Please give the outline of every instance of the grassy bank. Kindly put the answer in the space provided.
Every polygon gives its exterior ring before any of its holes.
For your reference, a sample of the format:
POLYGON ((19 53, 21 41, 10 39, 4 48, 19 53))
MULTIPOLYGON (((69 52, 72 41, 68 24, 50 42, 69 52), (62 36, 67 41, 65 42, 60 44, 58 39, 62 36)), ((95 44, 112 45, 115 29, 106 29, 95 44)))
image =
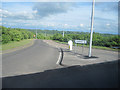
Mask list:
MULTIPOLYGON (((106 47, 98 46, 92 46, 92 48, 105 50, 106 50, 119 51, 120 51, 120 49, 114 49, 106 47)), ((63 44, 69 44, 66 42, 62 42, 55 40, 54 39, 55 42, 63 44)), ((85 45, 83 46, 89 48, 89 45, 85 45)), ((77 46, 82 46, 82 44, 77 44, 77 46)), ((76 45, 74 44, 73 44, 74 46, 76 45)))
POLYGON ((2 44, 2 48, 0 48, 1 51, 2 49, 2 51, 11 49, 23 46, 28 44, 33 40, 31 39, 25 39, 27 40, 23 40, 18 42, 16 41, 10 42, 6 44, 2 44))

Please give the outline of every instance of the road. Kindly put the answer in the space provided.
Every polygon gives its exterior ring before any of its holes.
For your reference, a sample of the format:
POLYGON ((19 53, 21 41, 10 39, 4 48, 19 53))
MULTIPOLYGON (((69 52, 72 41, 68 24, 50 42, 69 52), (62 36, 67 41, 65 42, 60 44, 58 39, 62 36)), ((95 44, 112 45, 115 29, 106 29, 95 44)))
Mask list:
POLYGON ((38 72, 42 72, 42 71, 54 68, 57 66, 56 63, 58 59, 59 53, 60 52, 56 49, 51 47, 45 43, 41 40, 36 40, 34 44, 30 47, 20 50, 16 51, 11 53, 5 54, 2 55, 2 71, 3 77, 9 76, 13 76, 18 75, 25 74, 38 72))
POLYGON ((3 66, 2 71, 3 69, 3 75, 2 82, 3 88, 113 88, 118 87, 118 61, 103 63, 91 65, 82 66, 78 65, 70 66, 62 66, 62 68, 58 68, 61 66, 56 65, 57 60, 59 56, 59 52, 58 49, 52 47, 40 40, 36 40, 34 45, 30 47, 26 48, 22 50, 16 51, 12 53, 6 54, 3 55, 2 60, 3 66))

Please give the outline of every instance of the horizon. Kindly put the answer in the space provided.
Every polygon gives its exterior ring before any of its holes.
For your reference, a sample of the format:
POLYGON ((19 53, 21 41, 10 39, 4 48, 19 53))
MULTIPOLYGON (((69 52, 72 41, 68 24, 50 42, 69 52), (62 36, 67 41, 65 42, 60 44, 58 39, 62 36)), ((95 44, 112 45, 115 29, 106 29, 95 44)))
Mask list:
MULTIPOLYGON (((53 29, 50 30, 46 29, 39 29, 41 28, 37 29, 31 29, 27 28, 29 29, 25 28, 18 28, 18 29, 33 30, 39 30, 46 31, 44 30, 51 31, 58 31, 62 32, 62 30, 59 30, 55 29, 57 30, 53 29)), ((66 30, 63 32, 69 32, 67 31, 71 32, 75 32, 86 33, 90 33, 90 30, 89 32, 85 32, 78 30, 66 30)), ((111 33, 106 32, 108 33, 103 32, 105 33, 101 32, 97 32, 93 31, 93 32, 101 34, 105 34, 114 35, 120 35, 118 32, 117 34, 111 33)), ((5 28, 10 28, 15 29, 15 27, 7 27, 5 28)), ((4 25, 3 27, 5 27, 4 25)), ((17 28, 16 28, 16 29, 17 29, 17 28)))
MULTIPOLYGON (((41 29, 46 30, 44 29, 50 30, 54 30, 63 31, 61 30, 68 31, 75 31, 86 32, 90 32, 91 14, 92 6, 92 2, 51 2, 10 2, 2 2, 2 6, 0 9, 0 15, 2 12, 2 21, 1 25, 5 26, 6 27, 18 28, 31 29, 41 29)), ((118 34, 118 2, 96 2, 95 4, 95 8, 94 27, 94 32, 103 33, 114 34, 118 34)))

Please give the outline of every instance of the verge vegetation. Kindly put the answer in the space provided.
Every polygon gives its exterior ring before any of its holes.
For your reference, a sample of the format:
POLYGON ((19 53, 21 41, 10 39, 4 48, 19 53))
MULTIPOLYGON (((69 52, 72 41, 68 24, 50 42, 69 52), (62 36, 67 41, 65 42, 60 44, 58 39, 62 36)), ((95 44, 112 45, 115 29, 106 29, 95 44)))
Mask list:
POLYGON ((31 42, 32 38, 33 40, 34 33, 30 31, 25 30, 27 29, 13 28, 8 28, 1 26, 0 27, 0 50, 4 50, 2 51, 6 50, 18 47, 23 46, 31 42))
MULTIPOLYGON (((71 40, 74 42, 74 40, 87 40, 87 44, 84 46, 89 47, 90 35, 90 33, 86 32, 79 32, 65 31, 65 35, 63 38, 62 33, 62 31, 52 30, 37 30, 38 34, 37 35, 37 39, 41 39, 54 40, 58 42, 60 42, 64 44, 67 44, 68 41, 71 40)), ((22 40, 32 39, 36 37, 32 37, 35 35, 36 31, 36 30, 25 29, 15 28, 8 28, 1 26, 0 27, 0 44, 2 41, 2 45, 9 43, 16 42, 14 41, 18 42, 22 40)), ((120 49, 120 37, 119 35, 107 34, 95 33, 94 31, 93 36, 93 48, 108 49, 109 49, 113 50, 115 47, 115 51, 116 50, 120 49)), ((81 46, 80 44, 79 46, 81 46)))

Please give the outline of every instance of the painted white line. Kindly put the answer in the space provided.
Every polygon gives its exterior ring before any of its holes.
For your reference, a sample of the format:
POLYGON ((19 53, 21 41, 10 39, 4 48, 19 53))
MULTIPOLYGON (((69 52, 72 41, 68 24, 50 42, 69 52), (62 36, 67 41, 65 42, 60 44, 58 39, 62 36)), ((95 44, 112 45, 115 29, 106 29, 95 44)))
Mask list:
POLYGON ((59 65, 60 63, 61 58, 62 54, 62 52, 60 50, 58 61, 55 63, 59 65))

